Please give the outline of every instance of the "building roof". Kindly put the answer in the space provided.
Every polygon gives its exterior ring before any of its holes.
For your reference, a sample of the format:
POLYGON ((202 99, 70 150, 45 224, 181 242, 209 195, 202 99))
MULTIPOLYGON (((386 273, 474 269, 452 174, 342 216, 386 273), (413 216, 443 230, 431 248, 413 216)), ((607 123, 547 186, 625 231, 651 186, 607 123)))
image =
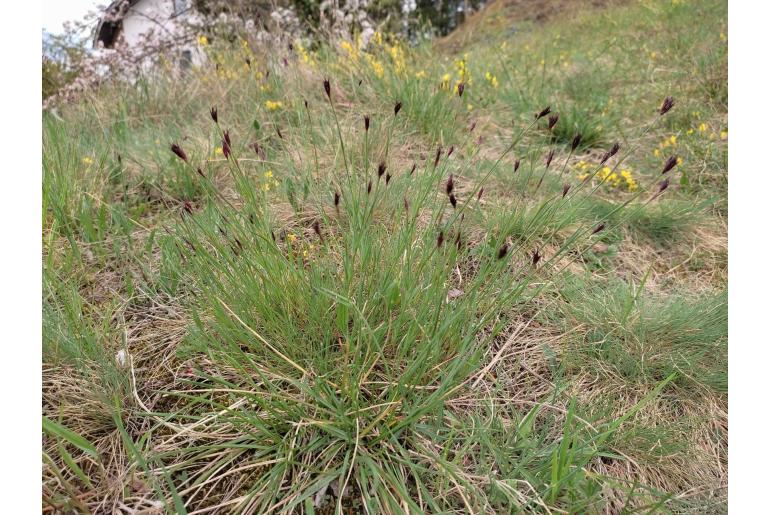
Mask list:
POLYGON ((113 0, 106 8, 95 30, 93 42, 93 47, 98 47, 99 42, 102 42, 105 48, 112 48, 114 45, 120 33, 122 26, 122 21, 130 8, 143 0, 113 0))

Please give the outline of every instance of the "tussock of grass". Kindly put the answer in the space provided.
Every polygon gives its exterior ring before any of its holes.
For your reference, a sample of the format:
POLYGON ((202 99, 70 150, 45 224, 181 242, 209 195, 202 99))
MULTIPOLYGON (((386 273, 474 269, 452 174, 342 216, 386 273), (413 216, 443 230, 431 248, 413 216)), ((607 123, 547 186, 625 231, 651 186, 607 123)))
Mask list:
POLYGON ((133 509, 203 512, 579 512, 723 510, 726 454, 726 297, 719 203, 726 185, 719 77, 706 87, 685 85, 686 69, 698 59, 717 77, 723 64, 719 34, 725 7, 717 1, 694 4, 649 2, 554 18, 534 32, 530 23, 492 43, 468 41, 456 56, 429 46, 412 49, 386 37, 366 53, 324 44, 308 56, 278 48, 255 52, 240 44, 208 47, 213 62, 181 81, 168 71, 134 84, 108 84, 54 114, 43 114, 44 409, 43 504, 48 511, 106 512, 133 509), (621 188, 599 179, 601 157, 616 140, 622 149, 605 164, 632 170, 639 189, 621 188), (655 199, 663 160, 674 151, 685 156, 665 194, 655 199), (532 116, 547 105, 560 116, 554 128, 532 116), (662 119, 657 113, 662 97, 675 94, 677 106, 662 119), (695 17, 704 22, 685 34, 674 30, 695 17), (184 161, 168 149, 173 142, 183 148, 184 161), (572 152, 571 141, 579 131, 583 142, 572 152), (592 164, 576 172, 578 159, 592 164), (218 107, 218 124, 207 114, 218 107))

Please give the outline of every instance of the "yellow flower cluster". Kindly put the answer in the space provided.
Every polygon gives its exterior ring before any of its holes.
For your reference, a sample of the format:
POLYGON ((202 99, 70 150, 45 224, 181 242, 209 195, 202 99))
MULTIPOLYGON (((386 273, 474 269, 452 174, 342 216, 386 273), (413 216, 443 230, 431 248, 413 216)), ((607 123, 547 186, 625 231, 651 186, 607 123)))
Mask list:
POLYGON ((264 192, 268 192, 271 188, 276 187, 279 185, 278 181, 273 178, 273 174, 272 170, 267 170, 269 171, 264 172, 263 177, 264 175, 264 181, 261 188, 264 192))
POLYGON ((87 156, 84 156, 82 159, 82 163, 86 165, 87 166, 91 165, 94 162, 92 158, 87 156))
POLYGON ((282 102, 280 101, 274 101, 269 100, 265 101, 265 107, 270 111, 275 111, 282 108, 283 106, 282 102))
POLYGON ((199 36, 198 37, 198 42, 200 46, 207 46, 208 44, 208 40, 206 36, 205 35, 201 35, 199 36))
POLYGON ((499 85, 497 77, 490 72, 488 70, 485 75, 485 78, 490 85, 494 88, 498 88, 499 85))
MULTIPOLYGON (((604 166, 596 173, 595 177, 599 180, 601 184, 605 184, 611 188, 623 189, 630 192, 638 191, 638 185, 631 172, 627 169, 623 169, 618 173, 608 166, 604 166)), ((576 170, 579 174, 577 178, 581 181, 587 180, 591 175, 591 170, 596 166, 581 160, 576 166, 576 170)))
POLYGON ((294 45, 300 58, 303 63, 308 64, 315 67, 316 62, 315 60, 300 41, 295 41, 294 45))

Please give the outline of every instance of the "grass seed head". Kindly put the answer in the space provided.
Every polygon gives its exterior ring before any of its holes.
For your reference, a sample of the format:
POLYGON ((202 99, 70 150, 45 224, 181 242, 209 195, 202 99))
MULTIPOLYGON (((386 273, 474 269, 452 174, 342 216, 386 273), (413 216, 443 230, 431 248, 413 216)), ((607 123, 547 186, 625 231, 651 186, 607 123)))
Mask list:
POLYGON ((576 134, 572 140, 571 146, 571 150, 574 152, 577 149, 580 144, 582 139, 582 135, 580 133, 576 134))
POLYGON ((594 235, 604 230, 606 226, 607 225, 603 222, 602 222, 594 228, 591 234, 594 235))
POLYGON ((324 78, 323 83, 324 90, 326 95, 329 100, 330 102, 331 100, 331 96, 330 82, 328 78, 324 78))
POLYGON ((440 248, 442 247, 444 240, 444 235, 443 230, 440 230, 437 237, 437 247, 440 248))
POLYGON ((678 159, 679 159, 677 155, 673 155, 668 158, 664 164, 663 171, 662 169, 662 174, 665 174, 674 168, 678 163, 678 159))
POLYGON ((559 117, 558 113, 548 117, 548 131, 552 131, 559 119, 559 117))
POLYGON ((545 164, 547 169, 550 167, 552 160, 554 156, 554 151, 552 148, 546 156, 545 164))
POLYGON ((569 191, 571 187, 571 185, 565 183, 563 187, 562 196, 562 198, 566 197, 566 196, 569 191))
POLYGON ((507 254, 509 249, 509 245, 506 241, 499 249, 497 253, 497 259, 500 260, 504 258, 507 254))
POLYGON ((439 144, 439 146, 437 149, 434 162, 434 168, 438 166, 442 153, 442 148, 439 144))
POLYGON ((365 115, 364 118, 364 127, 366 132, 368 132, 370 125, 370 119, 369 115, 365 115))
POLYGON ((446 183, 446 191, 447 195, 451 195, 453 191, 454 187, 454 185, 453 174, 450 173, 449 177, 446 183))
POLYGON ((231 153, 231 142, 229 134, 229 131, 225 131, 223 135, 222 144, 222 148, 223 154, 228 160, 231 153))
POLYGON ((210 115, 213 121, 218 124, 218 113, 217 108, 218 107, 214 106, 210 108, 210 115))
POLYGON ((619 142, 615 142, 609 151, 604 154, 600 162, 602 165, 606 163, 609 159, 615 155, 616 155, 620 148, 619 142))
POLYGON ((390 173, 386 173, 385 178, 385 182, 386 186, 388 185, 392 177, 390 173))
POLYGON ((536 119, 539 119, 550 114, 551 110, 550 106, 547 106, 538 113, 535 115, 536 119))
POLYGON ((340 193, 335 191, 334 196, 334 206, 337 207, 339 206, 340 198, 340 193))
POLYGON ((396 103, 394 107, 394 117, 397 116, 402 107, 402 103, 400 101, 396 103))
POLYGON ((413 163, 413 165, 409 173, 410 176, 413 175, 416 169, 416 163, 413 163))
POLYGON ((661 116, 666 114, 667 112, 671 110, 674 105, 674 101, 673 97, 670 96, 665 98, 660 108, 660 114, 661 116))
POLYGON ((477 201, 480 201, 484 192, 484 187, 481 187, 477 195, 477 201))
POLYGON ((454 194, 452 194, 449 196, 449 200, 452 206, 452 207, 456 209, 457 205, 457 200, 454 194))
POLYGON ((457 89, 458 97, 462 97, 465 87, 464 82, 463 84, 462 82, 457 85, 457 89))
POLYGON ((535 250, 532 257, 532 264, 535 268, 541 259, 541 256, 538 250, 535 250))
POLYGON ((175 154, 182 160, 185 162, 189 162, 187 154, 185 152, 178 144, 175 143, 171 145, 171 151, 175 154))
POLYGON ((514 173, 517 172, 520 166, 520 160, 518 159, 516 159, 514 163, 514 173))
POLYGON ((380 162, 378 166, 377 175, 378 173, 378 180, 385 172, 387 167, 384 162, 380 162))

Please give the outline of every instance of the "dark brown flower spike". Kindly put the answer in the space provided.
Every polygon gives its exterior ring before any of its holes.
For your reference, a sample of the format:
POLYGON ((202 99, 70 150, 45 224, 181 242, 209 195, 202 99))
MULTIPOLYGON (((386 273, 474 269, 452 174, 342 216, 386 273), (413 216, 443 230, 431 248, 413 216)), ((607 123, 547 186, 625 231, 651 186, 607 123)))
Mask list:
POLYGON ((380 162, 378 166, 377 175, 378 173, 378 180, 385 172, 387 167, 384 162, 380 162))
POLYGON ((183 206, 183 208, 186 213, 191 215, 192 213, 192 204, 188 201, 184 201, 183 206))
POLYGON ((462 97, 464 90, 465 86, 462 82, 457 85, 457 87, 458 97, 462 97))
POLYGON ((444 235, 443 230, 440 230, 437 237, 437 247, 439 248, 443 245, 444 239, 444 235))
POLYGON ((619 143, 615 142, 609 151, 604 154, 600 162, 600 164, 604 164, 619 151, 620 147, 619 143))
POLYGON ((449 177, 446 183, 446 191, 447 195, 451 195, 453 191, 454 187, 454 185, 453 174, 450 173, 449 177))
POLYGON ((171 151, 176 155, 182 160, 189 163, 187 154, 185 152, 178 144, 175 143, 171 145, 171 151))
POLYGON ((673 97, 669 97, 671 96, 665 98, 662 105, 661 104, 660 113, 661 116, 666 114, 674 105, 674 101, 673 97))
POLYGON ((386 186, 388 185, 392 177, 390 173, 387 173, 385 177, 385 180, 386 186))
POLYGON ((245 62, 250 69, 251 66, 251 60, 249 58, 245 58, 245 62))
POLYGON ((204 178, 207 178, 201 169, 202 168, 199 168, 196 170, 198 174, 199 175, 204 178))
POLYGON ((572 186, 568 184, 564 184, 562 194, 562 198, 566 197, 571 187, 572 186))
POLYGON ((370 194, 372 189, 372 183, 371 178, 368 182, 367 187, 367 194, 370 194))
POLYGON ((319 238, 323 241, 323 237, 321 233, 320 223, 317 219, 313 224, 313 229, 319 238))
POLYGON ((552 148, 546 156, 545 164, 547 169, 550 167, 552 160, 554 156, 554 151, 552 148))
POLYGON ((555 126, 559 119, 559 116, 560 115, 556 114, 551 116, 548 119, 548 131, 553 130, 554 126, 555 126))
POLYGON ((437 150, 434 162, 434 167, 437 167, 442 153, 442 148, 439 144, 439 146, 437 149, 437 150))
POLYGON ((413 163, 413 165, 409 173, 410 177, 415 172, 416 168, 416 163, 413 163))
POLYGON ((676 155, 671 155, 666 161, 663 168, 662 173, 663 174, 665 174, 674 168, 678 163, 678 156, 676 155))
POLYGON ((504 243, 499 249, 497 254, 497 258, 498 260, 502 259, 507 255, 509 248, 509 247, 508 243, 504 243))
POLYGON ((454 194, 451 194, 449 197, 450 205, 451 203, 452 207, 456 209, 457 205, 457 200, 454 194))
POLYGON ((364 118, 364 125, 365 131, 369 132, 368 131, 370 126, 370 119, 369 115, 365 115, 364 118))
POLYGON ((550 114, 551 110, 550 106, 547 106, 547 107, 537 114, 536 115, 536 119, 539 119, 550 114))
POLYGON ((231 153, 231 143, 229 135, 229 131, 225 131, 223 137, 222 142, 222 146, 223 154, 227 160, 229 157, 231 153))
POLYGON ((571 150, 574 152, 577 149, 580 144, 582 139, 582 135, 580 133, 576 134, 572 140, 571 146, 571 150))
POLYGON ((591 234, 594 235, 600 232, 605 229, 606 226, 605 223, 601 223, 595 227, 591 234))
POLYGON ((535 250, 532 257, 532 263, 533 267, 536 267, 538 263, 541 259, 541 255, 540 255, 538 250, 535 250))
POLYGON ((477 195, 477 201, 480 201, 484 192, 484 187, 481 187, 477 195))
POLYGON ((283 139, 283 136, 281 131, 279 127, 277 126, 275 127, 276 131, 276 132, 280 139, 283 139))
POLYGON ((340 198, 340 193, 335 191, 334 196, 334 206, 337 207, 339 206, 340 198))
POLYGON ((218 123, 218 113, 217 108, 218 107, 214 106, 210 108, 210 115, 212 119, 215 123, 218 123))
POLYGON ((331 100, 330 93, 331 95, 330 83, 327 77, 323 81, 323 87, 328 99, 331 100))
POLYGON ((476 127, 477 123, 476 121, 473 121, 471 125, 470 124, 469 132, 473 132, 476 127))
POLYGON ((518 158, 514 163, 514 173, 517 172, 520 166, 520 161, 518 158))
POLYGON ((449 158, 453 153, 455 148, 454 146, 450 146, 450 147, 447 153, 447 158, 449 158))
POLYGON ((657 196, 656 197, 664 192, 669 186, 670 182, 668 178, 665 179, 665 180, 659 183, 658 191, 655 196, 657 196))
POLYGON ((394 107, 394 116, 397 116, 402 107, 402 103, 401 102, 397 102, 394 107))

